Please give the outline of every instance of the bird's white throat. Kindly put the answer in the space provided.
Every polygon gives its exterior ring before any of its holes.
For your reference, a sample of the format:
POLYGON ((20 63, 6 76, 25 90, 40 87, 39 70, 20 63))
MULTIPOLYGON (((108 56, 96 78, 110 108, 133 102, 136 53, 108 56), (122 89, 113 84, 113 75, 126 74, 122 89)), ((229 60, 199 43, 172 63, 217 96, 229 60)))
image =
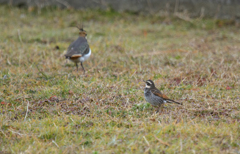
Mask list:
POLYGON ((146 88, 150 88, 150 86, 146 85, 146 88))

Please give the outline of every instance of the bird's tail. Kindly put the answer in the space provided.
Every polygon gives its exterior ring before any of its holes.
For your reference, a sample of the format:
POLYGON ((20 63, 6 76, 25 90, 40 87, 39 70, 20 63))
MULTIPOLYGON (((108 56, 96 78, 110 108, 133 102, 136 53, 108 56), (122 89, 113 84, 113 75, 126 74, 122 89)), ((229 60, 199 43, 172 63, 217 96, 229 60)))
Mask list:
POLYGON ((169 103, 175 103, 180 105, 184 105, 183 104, 170 99, 167 99, 166 102, 169 103))

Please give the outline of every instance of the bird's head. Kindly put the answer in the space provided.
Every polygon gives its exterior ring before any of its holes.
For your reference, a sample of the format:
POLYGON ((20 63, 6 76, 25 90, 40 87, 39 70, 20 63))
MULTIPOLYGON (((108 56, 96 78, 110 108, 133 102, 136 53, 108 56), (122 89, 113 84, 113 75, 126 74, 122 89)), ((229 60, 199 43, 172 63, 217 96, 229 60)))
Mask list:
POLYGON ((154 88, 155 86, 153 81, 149 79, 150 80, 144 81, 146 83, 146 87, 144 88, 154 88))
POLYGON ((87 36, 87 32, 83 29, 83 24, 81 27, 77 26, 76 26, 79 30, 80 31, 79 34, 81 37, 86 37, 87 36))

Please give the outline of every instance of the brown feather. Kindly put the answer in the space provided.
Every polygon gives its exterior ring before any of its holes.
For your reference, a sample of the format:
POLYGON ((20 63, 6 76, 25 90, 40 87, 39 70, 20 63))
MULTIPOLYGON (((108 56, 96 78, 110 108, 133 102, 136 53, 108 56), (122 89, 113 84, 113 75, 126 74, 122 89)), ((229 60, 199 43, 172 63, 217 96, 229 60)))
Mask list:
POLYGON ((170 99, 165 95, 163 93, 161 97, 165 99, 170 99))
POLYGON ((164 94, 163 94, 158 90, 152 90, 152 93, 155 95, 165 99, 170 99, 164 94))
POLYGON ((82 54, 75 54, 70 57, 72 59, 73 58, 77 58, 82 57, 82 54))
POLYGON ((161 91, 156 88, 152 88, 151 91, 154 95, 161 97, 162 97, 162 93, 160 92, 161 91))
POLYGON ((74 58, 70 57, 69 59, 74 60, 76 60, 80 57, 72 57, 74 58))
POLYGON ((169 103, 173 103, 171 102, 182 105, 182 103, 177 102, 168 98, 165 94, 163 94, 157 89, 153 89, 151 90, 153 94, 162 98, 168 102, 169 103))

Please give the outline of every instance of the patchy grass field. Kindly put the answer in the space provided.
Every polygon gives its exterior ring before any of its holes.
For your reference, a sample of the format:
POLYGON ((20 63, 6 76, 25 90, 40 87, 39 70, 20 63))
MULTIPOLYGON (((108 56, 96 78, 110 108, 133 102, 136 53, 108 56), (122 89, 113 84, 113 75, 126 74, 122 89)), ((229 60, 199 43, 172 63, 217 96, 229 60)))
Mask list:
POLYGON ((141 153, 240 153, 240 36, 239 27, 208 19, 195 19, 191 21, 185 21, 172 17, 158 17, 137 15, 124 13, 120 14, 114 12, 61 10, 55 9, 43 9, 40 14, 34 8, 29 10, 0 6, 0 100, 0 153, 141 153), (84 22, 85 29, 88 33, 88 40, 93 54, 84 64, 87 73, 84 75, 82 71, 76 72, 74 64, 66 61, 63 56, 69 44, 78 37, 78 29, 70 27, 84 22), (183 107, 173 104, 165 104, 163 112, 156 114, 154 108, 145 101, 143 93, 144 85, 143 80, 152 79, 158 88, 174 100, 184 103, 183 107))

